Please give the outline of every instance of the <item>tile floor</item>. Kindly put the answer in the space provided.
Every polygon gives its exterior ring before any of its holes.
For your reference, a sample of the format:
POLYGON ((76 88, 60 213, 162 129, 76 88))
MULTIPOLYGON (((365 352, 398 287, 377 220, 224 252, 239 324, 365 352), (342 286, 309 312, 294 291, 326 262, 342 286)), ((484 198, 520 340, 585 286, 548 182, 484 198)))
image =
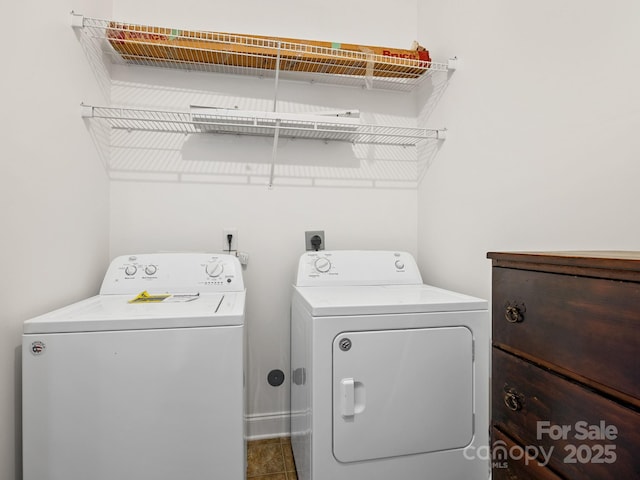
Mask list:
POLYGON ((250 441, 247 444, 247 480, 297 480, 290 439, 289 437, 278 438, 250 441))

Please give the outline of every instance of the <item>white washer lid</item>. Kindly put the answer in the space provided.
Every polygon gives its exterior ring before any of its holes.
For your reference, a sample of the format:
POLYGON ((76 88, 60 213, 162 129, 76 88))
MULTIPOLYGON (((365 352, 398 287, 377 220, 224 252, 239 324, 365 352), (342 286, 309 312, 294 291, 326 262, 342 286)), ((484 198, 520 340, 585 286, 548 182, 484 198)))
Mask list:
POLYGON ((128 303, 135 296, 129 295, 98 295, 31 319, 24 322, 24 334, 43 333, 93 332, 104 331, 135 330, 243 325, 244 319, 245 291, 214 294, 201 294, 196 299, 186 302, 128 303))
POLYGON ((488 310, 488 301, 427 285, 379 285, 373 286, 304 287, 294 287, 312 316, 322 317, 327 316, 392 314, 401 313, 421 313, 484 310, 488 310))

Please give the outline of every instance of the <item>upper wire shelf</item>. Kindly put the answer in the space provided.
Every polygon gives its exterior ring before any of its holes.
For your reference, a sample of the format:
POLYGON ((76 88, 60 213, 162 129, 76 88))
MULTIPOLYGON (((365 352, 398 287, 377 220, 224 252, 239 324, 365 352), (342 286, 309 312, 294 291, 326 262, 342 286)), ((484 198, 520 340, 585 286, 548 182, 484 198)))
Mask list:
POLYGON ((124 23, 98 19, 72 14, 72 25, 80 30, 87 40, 95 43, 101 51, 109 55, 114 63, 119 63, 252 76, 365 87, 371 89, 380 89, 410 91, 435 72, 444 72, 455 69, 455 59, 451 59, 447 64, 433 62, 426 54, 419 59, 417 49, 415 58, 402 58, 402 53, 394 55, 393 49, 385 55, 369 51, 360 51, 319 46, 319 42, 264 37, 211 32, 179 30, 171 28, 124 23))
POLYGON ((315 140, 351 142, 357 144, 368 144, 406 146, 415 146, 425 140, 443 140, 446 136, 446 130, 363 124, 343 123, 329 119, 325 120, 311 121, 303 117, 299 119, 285 116, 281 118, 268 115, 261 116, 257 115, 198 113, 170 111, 94 106, 82 104, 82 117, 105 121, 113 129, 136 131, 168 132, 189 134, 206 133, 231 134, 273 137, 277 130, 279 138, 298 138, 315 140))

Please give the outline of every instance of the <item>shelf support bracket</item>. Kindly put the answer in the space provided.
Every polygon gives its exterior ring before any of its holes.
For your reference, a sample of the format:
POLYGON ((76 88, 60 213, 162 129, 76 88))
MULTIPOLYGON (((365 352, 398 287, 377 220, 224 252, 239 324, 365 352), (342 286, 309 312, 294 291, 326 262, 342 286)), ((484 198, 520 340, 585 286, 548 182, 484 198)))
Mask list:
POLYGON ((279 131, 281 123, 280 119, 276 120, 275 128, 273 144, 271 164, 270 169, 270 173, 268 187, 271 188, 273 187, 274 174, 275 168, 275 163, 277 155, 277 149, 279 137, 279 131))
POLYGON ((277 53, 276 62, 275 79, 274 84, 274 93, 273 112, 277 112, 277 102, 279 83, 280 64, 281 58, 281 41, 278 41, 277 53))
POLYGON ((371 90, 373 88, 374 68, 375 64, 373 56, 371 54, 367 54, 367 59, 365 71, 365 86, 367 90, 371 90))
POLYGON ((83 103, 81 103, 81 117, 84 118, 91 118, 95 115, 93 111, 94 107, 90 105, 87 105, 83 103))
POLYGON ((84 25, 84 16, 80 14, 78 14, 73 11, 71 11, 71 26, 74 28, 82 28, 84 25))

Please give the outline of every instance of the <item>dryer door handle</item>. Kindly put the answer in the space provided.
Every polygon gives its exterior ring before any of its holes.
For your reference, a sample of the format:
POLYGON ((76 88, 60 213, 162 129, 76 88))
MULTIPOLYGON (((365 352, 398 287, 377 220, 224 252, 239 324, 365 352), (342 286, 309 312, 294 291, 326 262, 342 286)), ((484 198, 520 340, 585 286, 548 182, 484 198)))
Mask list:
POLYGON ((351 417, 355 415, 355 382, 353 378, 345 378, 340 381, 341 413, 342 417, 351 417))

